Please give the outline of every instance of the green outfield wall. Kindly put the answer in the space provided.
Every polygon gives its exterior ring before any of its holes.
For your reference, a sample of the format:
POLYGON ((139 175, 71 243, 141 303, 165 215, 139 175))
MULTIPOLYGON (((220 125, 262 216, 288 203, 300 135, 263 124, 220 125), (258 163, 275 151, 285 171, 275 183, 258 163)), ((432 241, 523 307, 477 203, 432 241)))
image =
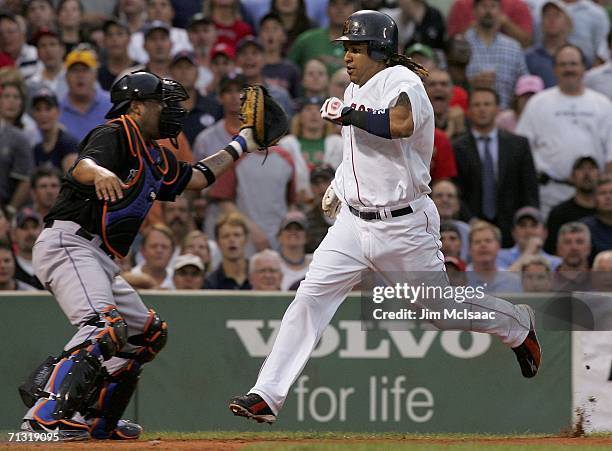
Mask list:
MULTIPOLYGON (((544 366, 533 381, 522 378, 513 353, 489 335, 435 330, 361 331, 359 296, 353 296, 342 305, 301 376, 292 388, 286 404, 273 428, 287 430, 510 433, 515 432, 556 432, 569 425, 572 417, 570 332, 543 331, 539 334, 544 350, 544 366)), ((228 398, 246 392, 253 385, 259 368, 270 349, 283 313, 292 298, 286 294, 262 295, 253 293, 201 292, 194 294, 162 294, 158 292, 143 294, 145 303, 158 311, 169 324, 169 343, 156 360, 146 365, 138 391, 125 416, 138 421, 148 430, 254 430, 268 427, 233 417, 227 407, 228 398)), ((16 388, 26 375, 48 355, 57 354, 74 331, 50 295, 0 295, 1 328, 0 430, 17 428, 24 410, 16 388)))

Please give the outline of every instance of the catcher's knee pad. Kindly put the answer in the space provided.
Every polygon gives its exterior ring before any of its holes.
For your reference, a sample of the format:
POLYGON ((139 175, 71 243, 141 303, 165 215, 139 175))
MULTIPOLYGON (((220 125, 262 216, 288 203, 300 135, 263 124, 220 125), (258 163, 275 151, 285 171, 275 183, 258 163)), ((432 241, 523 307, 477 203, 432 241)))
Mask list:
POLYGON ((142 364, 153 360, 157 354, 165 345, 167 341, 167 323, 161 319, 157 313, 152 308, 149 312, 149 317, 145 325, 143 333, 135 336, 129 337, 128 342, 133 345, 142 347, 135 352, 128 354, 124 353, 120 353, 120 357, 126 357, 131 358, 142 364))
POLYGON ((59 359, 55 365, 45 386, 47 391, 38 392, 39 398, 45 398, 34 410, 34 419, 44 424, 51 424, 59 420, 69 420, 88 398, 90 394, 101 382, 105 372, 102 366, 102 360, 99 355, 94 355, 91 351, 93 345, 72 351, 72 353, 59 359))
POLYGON ((127 333, 127 324, 114 306, 109 306, 96 318, 90 321, 86 324, 94 324, 104 329, 94 338, 100 347, 100 351, 104 359, 107 360, 116 355, 123 347, 127 342, 128 338, 127 333))
POLYGON ((90 426, 90 433, 93 438, 100 439, 105 439, 109 438, 114 434, 117 424, 128 405, 137 385, 141 371, 141 365, 134 360, 130 360, 127 366, 110 375, 107 374, 99 389, 95 391, 88 401, 88 405, 85 412, 85 417, 90 426))

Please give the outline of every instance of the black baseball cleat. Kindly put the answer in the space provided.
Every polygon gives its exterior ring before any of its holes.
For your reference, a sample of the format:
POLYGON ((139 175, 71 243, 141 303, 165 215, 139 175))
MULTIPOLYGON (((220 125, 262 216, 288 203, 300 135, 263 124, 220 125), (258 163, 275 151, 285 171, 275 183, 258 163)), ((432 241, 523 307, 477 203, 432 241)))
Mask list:
POLYGON ((234 415, 256 420, 259 423, 265 422, 272 425, 276 420, 276 416, 264 400, 259 395, 252 393, 230 399, 229 408, 234 415))
POLYGON ((87 425, 85 424, 70 421, 58 420, 52 425, 45 425, 33 419, 24 419, 21 426, 21 431, 36 434, 51 434, 51 441, 77 441, 88 440, 90 436, 87 425))
POLYGON ((530 329, 527 336, 521 345, 512 349, 516 355, 517 360, 520 366, 522 374, 525 378, 533 378, 537 373, 541 363, 541 357, 542 351, 535 330, 535 314, 533 308, 524 304, 520 304, 516 306, 524 307, 528 310, 530 321, 530 329))

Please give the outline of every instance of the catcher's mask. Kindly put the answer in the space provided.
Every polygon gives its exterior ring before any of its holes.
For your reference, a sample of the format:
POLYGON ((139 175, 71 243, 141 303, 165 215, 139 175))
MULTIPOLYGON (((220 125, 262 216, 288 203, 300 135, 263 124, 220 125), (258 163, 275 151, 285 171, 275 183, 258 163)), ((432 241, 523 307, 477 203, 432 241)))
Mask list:
POLYGON ((159 77, 149 72, 139 71, 124 76, 111 87, 111 101, 113 105, 106 115, 106 119, 113 119, 127 113, 131 100, 152 100, 159 101, 162 105, 158 128, 159 132, 159 138, 176 138, 184 125, 182 120, 187 113, 186 109, 181 107, 180 102, 190 98, 181 84, 173 80, 159 77))

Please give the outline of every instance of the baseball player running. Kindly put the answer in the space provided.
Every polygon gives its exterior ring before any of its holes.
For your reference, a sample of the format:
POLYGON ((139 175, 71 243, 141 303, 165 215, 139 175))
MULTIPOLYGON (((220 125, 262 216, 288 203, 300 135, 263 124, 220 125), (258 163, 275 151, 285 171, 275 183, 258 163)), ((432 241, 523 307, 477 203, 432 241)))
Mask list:
MULTIPOLYGON (((290 387, 299 375, 333 315, 365 270, 371 268, 391 282, 399 282, 398 277, 408 278, 417 271, 438 274, 447 284, 439 232, 440 220, 435 206, 429 195, 429 166, 432 155, 434 134, 434 113, 420 78, 427 72, 407 57, 398 54, 398 28, 389 16, 376 11, 362 10, 351 15, 345 22, 343 33, 337 40, 343 42, 345 50, 344 59, 351 82, 345 91, 344 99, 328 98, 321 109, 321 117, 341 124, 344 143, 342 162, 323 200, 323 210, 331 217, 338 216, 314 255, 310 268, 285 314, 271 352, 263 364, 256 382, 249 394, 231 399, 229 408, 236 415, 273 423, 287 396, 290 387)), ((474 312, 495 313, 495 319, 456 322, 448 320, 433 321, 437 327, 477 331, 495 335, 514 350, 524 377, 533 377, 539 369, 541 352, 534 328, 534 312, 529 306, 512 304, 501 299, 487 297, 481 300, 466 301, 462 306, 474 312)), ((458 307, 454 301, 420 299, 420 306, 433 310, 458 307)))
POLYGON ((58 357, 50 357, 37 368, 20 388, 22 397, 29 409, 24 417, 21 430, 32 432, 55 432, 60 440, 101 439, 136 439, 143 430, 139 425, 120 419, 136 387, 143 364, 152 361, 167 341, 167 325, 156 312, 146 307, 136 292, 119 274, 120 270, 112 258, 126 255, 154 200, 171 201, 185 189, 200 190, 210 185, 245 152, 256 149, 251 129, 244 128, 226 148, 194 165, 177 161, 172 152, 159 146, 155 140, 161 138, 175 139, 182 127, 181 119, 186 112, 179 103, 188 97, 180 83, 145 72, 135 72, 120 79, 111 89, 112 108, 106 116, 110 121, 93 129, 80 144, 79 157, 66 176, 57 202, 45 218, 45 228, 34 245, 33 264, 36 275, 56 299, 68 319, 78 330, 58 357))

